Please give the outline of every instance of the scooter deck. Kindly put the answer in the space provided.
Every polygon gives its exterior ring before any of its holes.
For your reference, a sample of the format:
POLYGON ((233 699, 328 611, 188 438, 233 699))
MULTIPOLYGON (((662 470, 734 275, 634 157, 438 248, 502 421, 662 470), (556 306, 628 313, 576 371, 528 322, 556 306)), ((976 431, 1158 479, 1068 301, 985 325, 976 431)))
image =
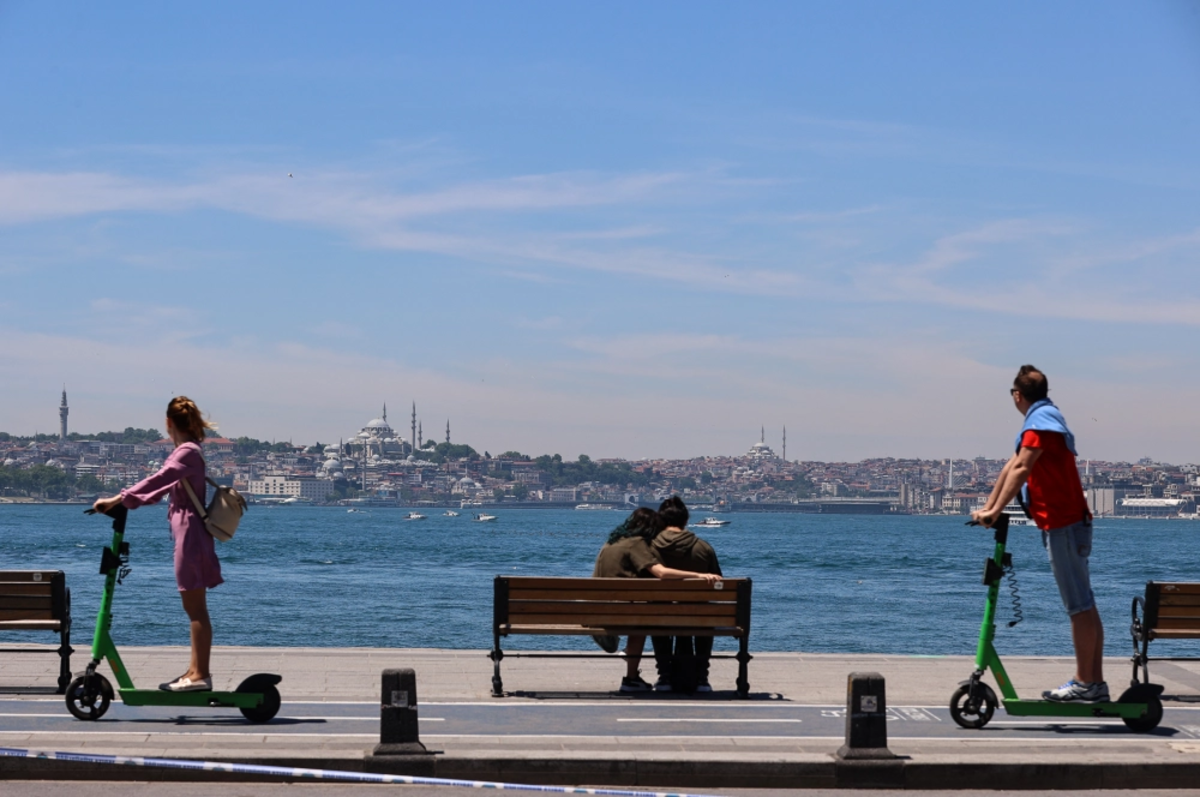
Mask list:
POLYGON ((121 688, 116 691, 123 702, 130 706, 167 706, 200 707, 254 708, 259 706, 263 700, 263 695, 255 692, 222 692, 214 691, 172 692, 155 689, 131 689, 121 688))
POLYGON ((1116 702, 1098 703, 1073 703, 1038 700, 1010 699, 1001 701, 1003 706, 1011 716, 1072 717, 1095 718, 1099 717, 1136 719, 1146 715, 1148 708, 1146 703, 1120 703, 1116 702))

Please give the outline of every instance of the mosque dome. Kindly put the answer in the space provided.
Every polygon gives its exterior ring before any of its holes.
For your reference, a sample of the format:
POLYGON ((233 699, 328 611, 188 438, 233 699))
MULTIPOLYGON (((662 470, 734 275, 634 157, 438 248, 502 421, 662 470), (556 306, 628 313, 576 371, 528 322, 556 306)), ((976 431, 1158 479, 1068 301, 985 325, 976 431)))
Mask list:
POLYGON ((16 460, 10 458, 4 459, 3 465, 6 467, 10 467, 16 464, 16 460))

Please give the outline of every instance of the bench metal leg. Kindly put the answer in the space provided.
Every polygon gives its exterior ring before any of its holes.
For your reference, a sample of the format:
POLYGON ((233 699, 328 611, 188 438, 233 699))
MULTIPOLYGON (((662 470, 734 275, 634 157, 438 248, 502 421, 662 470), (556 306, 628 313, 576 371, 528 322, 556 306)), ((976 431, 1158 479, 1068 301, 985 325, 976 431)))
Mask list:
POLYGON ((57 693, 65 695, 68 687, 72 679, 72 672, 70 666, 70 655, 74 652, 69 642, 70 632, 69 624, 64 624, 60 634, 60 647, 57 651, 60 657, 60 673, 58 681, 58 688, 57 693))
POLYGON ((748 697, 750 686, 748 680, 748 663, 752 658, 748 651, 748 638, 744 636, 739 640, 739 651, 736 657, 739 663, 737 684, 737 693, 740 698, 744 699, 748 697))
POLYGON ((503 697, 504 693, 500 670, 500 663, 504 655, 500 647, 499 637, 497 636, 494 641, 494 646, 492 651, 490 652, 489 657, 493 662, 492 693, 492 697, 503 697))

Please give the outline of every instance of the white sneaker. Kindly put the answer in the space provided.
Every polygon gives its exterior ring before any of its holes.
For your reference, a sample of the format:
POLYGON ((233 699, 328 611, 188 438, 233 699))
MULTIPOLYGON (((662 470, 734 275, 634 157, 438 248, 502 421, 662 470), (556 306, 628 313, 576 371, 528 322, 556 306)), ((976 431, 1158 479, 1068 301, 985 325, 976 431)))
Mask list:
POLYGON ((184 676, 172 682, 160 685, 160 689, 171 692, 212 691, 213 683, 211 676, 206 678, 198 679, 194 680, 184 676))

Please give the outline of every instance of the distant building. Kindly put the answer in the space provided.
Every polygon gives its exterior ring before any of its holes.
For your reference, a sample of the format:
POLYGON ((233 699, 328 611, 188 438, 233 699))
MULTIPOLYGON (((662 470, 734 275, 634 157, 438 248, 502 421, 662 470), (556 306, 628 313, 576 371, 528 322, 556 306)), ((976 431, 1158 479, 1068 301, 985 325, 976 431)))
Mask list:
POLYGON ((765 427, 763 427, 760 433, 760 441, 753 444, 745 456, 755 460, 774 459, 778 457, 771 448, 765 442, 765 427))
POLYGON ((333 485, 331 481, 305 477, 293 477, 278 475, 269 475, 261 478, 250 480, 248 484, 248 491, 252 497, 293 497, 317 502, 327 500, 333 493, 333 485))

